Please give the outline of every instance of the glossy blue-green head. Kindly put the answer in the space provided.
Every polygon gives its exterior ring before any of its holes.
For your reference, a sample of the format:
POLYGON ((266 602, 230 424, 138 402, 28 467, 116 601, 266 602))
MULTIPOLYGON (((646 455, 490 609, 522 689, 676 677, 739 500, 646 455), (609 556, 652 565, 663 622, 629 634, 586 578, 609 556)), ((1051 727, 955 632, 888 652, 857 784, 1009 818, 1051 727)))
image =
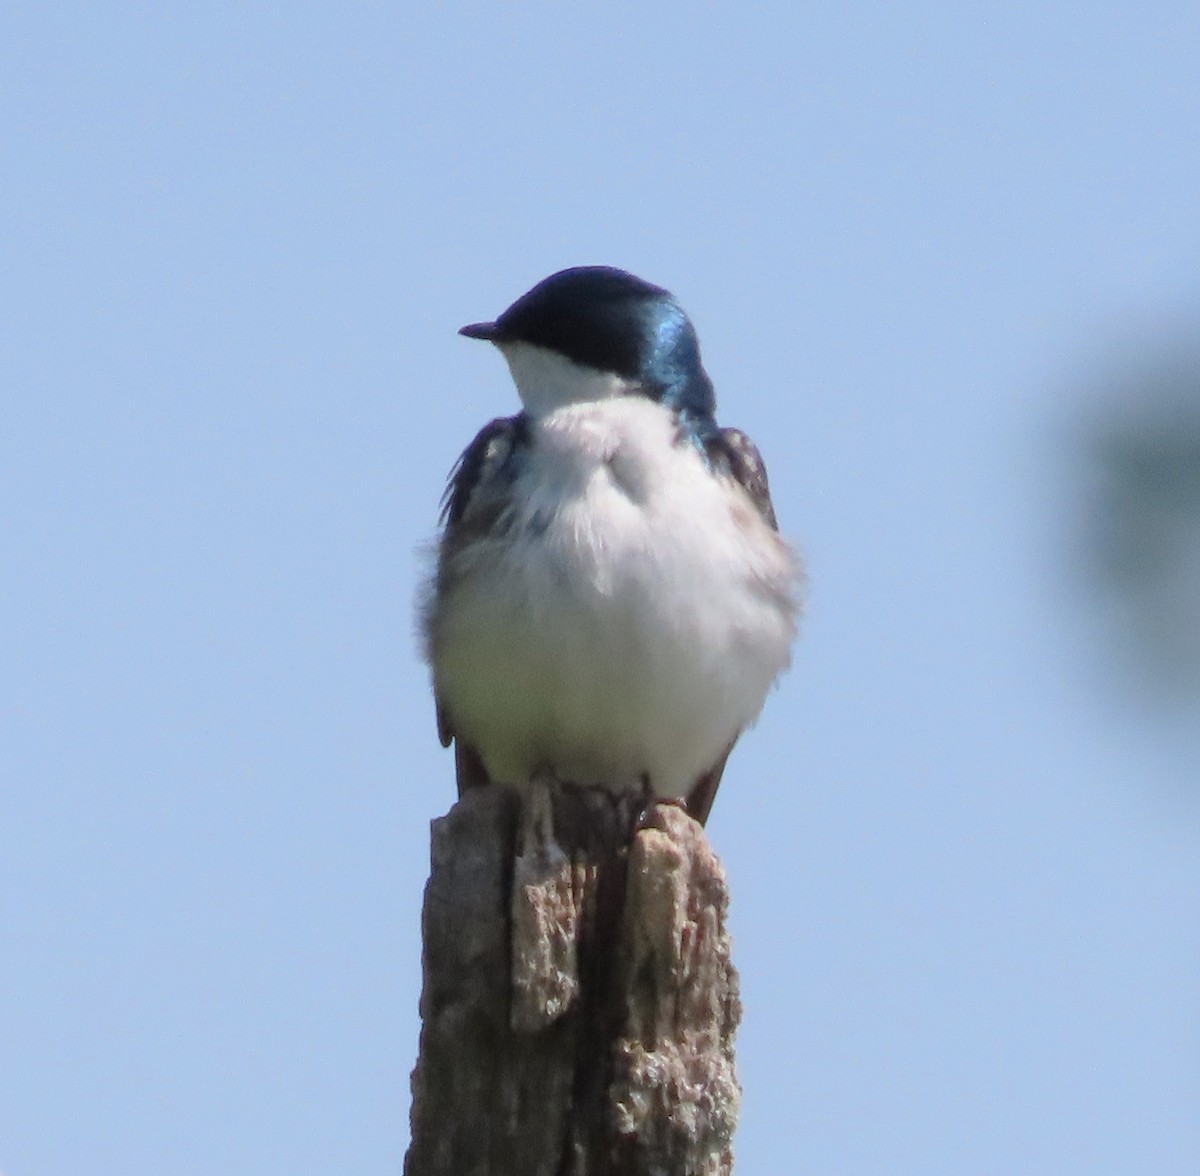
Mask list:
POLYGON ((669 292, 618 268, 599 266, 569 268, 549 276, 516 301, 493 322, 462 327, 462 335, 491 341, 506 352, 521 344, 559 356, 581 369, 619 378, 643 394, 666 405, 700 426, 712 420, 715 408, 714 388, 702 365, 697 334, 685 312, 669 292))

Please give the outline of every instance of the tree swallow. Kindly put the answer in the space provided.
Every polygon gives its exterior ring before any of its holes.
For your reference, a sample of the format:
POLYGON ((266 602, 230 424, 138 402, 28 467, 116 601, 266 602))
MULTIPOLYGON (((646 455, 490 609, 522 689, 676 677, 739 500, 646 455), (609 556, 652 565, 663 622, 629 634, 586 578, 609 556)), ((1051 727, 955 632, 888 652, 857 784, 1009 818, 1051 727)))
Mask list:
POLYGON ((716 424, 714 394, 691 322, 671 293, 617 268, 579 266, 544 279, 493 321, 464 326, 460 334, 494 344, 508 363, 524 410, 485 425, 454 466, 445 496, 436 567, 421 610, 425 653, 432 670, 440 741, 455 744, 458 791, 497 781, 520 787, 545 772, 562 781, 680 801, 701 824, 708 816, 728 755, 741 733, 757 719, 770 687, 789 663, 798 612, 799 562, 778 533, 763 462, 749 436, 716 424))

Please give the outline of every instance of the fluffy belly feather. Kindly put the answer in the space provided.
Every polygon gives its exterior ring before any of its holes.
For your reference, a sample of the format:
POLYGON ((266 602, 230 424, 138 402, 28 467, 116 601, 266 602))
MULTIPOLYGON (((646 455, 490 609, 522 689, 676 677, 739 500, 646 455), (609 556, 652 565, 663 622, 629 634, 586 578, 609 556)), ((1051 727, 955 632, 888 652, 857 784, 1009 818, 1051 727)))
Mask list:
POLYGON ((796 558, 733 483, 715 478, 694 446, 676 443, 674 422, 668 411, 646 400, 628 398, 559 409, 534 423, 531 443, 499 526, 451 554, 430 619, 429 643, 437 693, 457 735, 479 751, 492 778, 520 784, 542 769, 564 780, 624 789, 647 779, 656 796, 681 797, 758 715, 771 684, 788 663, 795 622, 796 558))

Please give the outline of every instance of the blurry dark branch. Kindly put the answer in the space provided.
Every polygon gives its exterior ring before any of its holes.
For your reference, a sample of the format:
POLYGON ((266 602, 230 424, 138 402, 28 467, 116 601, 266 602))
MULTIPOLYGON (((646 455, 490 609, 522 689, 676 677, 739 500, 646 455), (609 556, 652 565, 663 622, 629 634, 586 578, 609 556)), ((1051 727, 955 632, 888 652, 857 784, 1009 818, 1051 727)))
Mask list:
POLYGON ((1106 607, 1111 637, 1144 687, 1158 700, 1200 698, 1200 350, 1176 349, 1123 375, 1109 391, 1109 408, 1088 427, 1085 453, 1090 490, 1087 502, 1086 535, 1087 570, 1106 607))
POLYGON ((730 1142, 740 1101, 732 1048, 741 1009, 726 925, 728 899, 724 875, 700 827, 676 806, 658 806, 637 826, 638 802, 546 781, 535 785, 524 803, 500 786, 474 789, 433 825, 432 869, 423 907, 424 977, 420 1055, 413 1075, 412 1140, 403 1171, 410 1176, 714 1176, 732 1171, 730 1142))

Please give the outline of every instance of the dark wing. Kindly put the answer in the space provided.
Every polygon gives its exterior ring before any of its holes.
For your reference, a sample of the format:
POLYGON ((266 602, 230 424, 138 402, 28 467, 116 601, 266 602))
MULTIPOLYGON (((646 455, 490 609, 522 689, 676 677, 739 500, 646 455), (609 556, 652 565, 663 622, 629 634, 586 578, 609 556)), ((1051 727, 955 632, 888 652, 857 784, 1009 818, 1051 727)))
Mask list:
POLYGON ((691 788, 685 800, 685 806, 687 813, 703 827, 706 823, 720 783, 727 760, 737 740, 736 737, 710 770, 704 773, 691 788))
MULTIPOLYGON (((496 481, 511 470, 511 457, 527 435, 528 425, 524 413, 514 417, 494 419, 481 430, 464 451, 451 471, 441 505, 442 540, 435 593, 440 591, 445 582, 447 553, 473 536, 486 531, 498 515, 496 481)), ((482 762, 475 750, 456 741, 456 768, 459 796, 469 787, 488 782, 482 762)), ((435 697, 438 736, 443 746, 448 747, 456 738, 450 719, 440 699, 435 697)))
POLYGON ((515 447, 524 440, 528 427, 525 414, 512 417, 494 419, 481 430, 462 454, 451 471, 442 501, 441 521, 447 533, 451 532, 462 520, 468 509, 473 492, 485 478, 500 471, 508 462, 515 447))
MULTIPOLYGON (((731 478, 744 490, 764 521, 776 532, 778 527, 770 495, 766 468, 759 451, 747 434, 737 429, 727 428, 718 430, 705 438, 704 445, 708 458, 716 470, 731 478)), ((686 799, 686 808, 690 815, 702 825, 706 822, 719 786, 727 759, 736 741, 736 737, 716 763, 695 782, 686 799)))
POLYGON ((714 467, 725 472, 747 493, 762 517, 774 531, 779 529, 770 496, 766 467, 757 448, 748 435, 738 429, 726 428, 717 431, 705 440, 705 449, 714 467))

